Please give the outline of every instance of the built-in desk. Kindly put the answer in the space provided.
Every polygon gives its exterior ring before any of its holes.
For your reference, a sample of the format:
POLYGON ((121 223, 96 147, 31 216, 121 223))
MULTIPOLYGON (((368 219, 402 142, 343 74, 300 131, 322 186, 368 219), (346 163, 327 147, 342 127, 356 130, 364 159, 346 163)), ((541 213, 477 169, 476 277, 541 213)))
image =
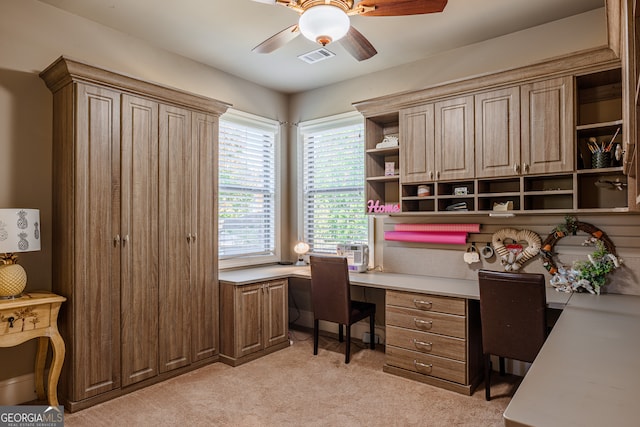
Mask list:
MULTIPOLYGON (((553 330, 511 401, 504 414, 505 426, 538 426, 543 427, 564 426, 637 426, 640 419, 640 405, 637 400, 637 393, 640 383, 640 297, 617 295, 600 295, 559 293, 549 286, 547 290, 547 302, 550 307, 564 309, 553 330)), ((479 300, 477 281, 400 274, 399 273, 350 273, 351 284, 390 290, 425 293, 479 300)), ((283 278, 310 278, 309 267, 268 266, 240 270, 219 272, 221 281, 239 284, 283 278)))
POLYGON ((637 396, 640 380, 640 296, 573 294, 554 328, 504 413, 505 426, 542 426, 547 427, 566 426, 638 426, 640 422, 640 407, 637 396))

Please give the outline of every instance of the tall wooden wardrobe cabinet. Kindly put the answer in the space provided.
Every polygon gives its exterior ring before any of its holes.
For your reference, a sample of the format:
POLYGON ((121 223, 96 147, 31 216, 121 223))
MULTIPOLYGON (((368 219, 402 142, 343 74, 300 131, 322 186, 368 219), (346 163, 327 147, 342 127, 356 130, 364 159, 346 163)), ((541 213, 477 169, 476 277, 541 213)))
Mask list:
POLYGON ((225 103, 125 76, 62 57, 40 74, 53 94, 53 290, 69 299, 61 314, 61 326, 68 349, 59 393, 68 410, 80 409, 210 362, 218 360, 219 327, 217 267, 217 142, 219 116, 229 107, 225 103))

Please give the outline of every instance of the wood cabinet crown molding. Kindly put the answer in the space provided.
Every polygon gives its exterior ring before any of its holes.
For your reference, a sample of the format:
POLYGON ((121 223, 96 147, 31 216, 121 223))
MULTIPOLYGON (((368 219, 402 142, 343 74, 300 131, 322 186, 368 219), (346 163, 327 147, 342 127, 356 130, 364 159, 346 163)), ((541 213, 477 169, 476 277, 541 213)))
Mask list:
POLYGON ((422 89, 406 91, 361 101, 351 104, 365 117, 378 116, 440 99, 494 89, 509 85, 519 84, 559 76, 582 74, 618 67, 621 63, 621 59, 609 47, 601 47, 586 50, 546 60, 538 63, 500 71, 466 77, 462 79, 445 82, 422 89))
POLYGON ((167 86, 142 80, 135 77, 101 68, 65 56, 61 56, 38 75, 45 81, 48 88, 54 93, 71 82, 81 82, 125 90, 132 94, 141 95, 148 98, 152 97, 156 100, 194 109, 218 116, 224 113, 232 105, 228 103, 167 86))

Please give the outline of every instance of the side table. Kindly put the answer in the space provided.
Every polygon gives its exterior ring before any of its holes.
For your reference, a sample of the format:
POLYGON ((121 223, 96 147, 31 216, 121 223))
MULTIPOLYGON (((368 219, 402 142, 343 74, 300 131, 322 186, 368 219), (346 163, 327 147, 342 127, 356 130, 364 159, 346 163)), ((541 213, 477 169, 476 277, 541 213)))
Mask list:
POLYGON ((38 344, 35 365, 35 382, 38 399, 42 400, 47 399, 50 406, 58 406, 57 391, 57 385, 64 360, 65 352, 65 345, 57 327, 57 319, 61 304, 67 298, 45 291, 39 291, 22 294, 24 295, 18 298, 9 300, 0 300, 0 347, 12 347, 34 338, 38 338, 38 344), (46 397, 44 383, 44 372, 49 341, 51 342, 53 353, 51 366, 49 371, 46 397))

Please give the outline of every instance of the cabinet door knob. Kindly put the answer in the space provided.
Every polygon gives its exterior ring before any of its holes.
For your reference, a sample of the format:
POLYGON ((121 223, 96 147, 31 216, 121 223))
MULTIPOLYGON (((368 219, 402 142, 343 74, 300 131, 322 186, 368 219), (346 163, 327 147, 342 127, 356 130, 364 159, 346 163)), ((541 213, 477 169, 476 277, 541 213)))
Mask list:
POLYGON ((193 233, 192 236, 192 241, 195 242, 196 242, 197 237, 197 233, 193 233))
POLYGON ((113 238, 113 241, 115 247, 119 246, 120 242, 120 238, 119 234, 117 235, 113 238))
POLYGON ((191 233, 188 233, 186 237, 188 243, 192 242, 191 241, 192 236, 191 233))
POLYGON ((529 171, 529 165, 527 163, 523 163, 523 173, 528 173, 529 171))
POLYGON ((429 171, 429 179, 433 179, 434 176, 433 171, 429 171))
POLYGON ((7 318, 7 322, 9 323, 9 327, 12 328, 14 327, 15 317, 11 316, 7 318))
POLYGON ((514 163, 514 167, 513 168, 515 173, 519 173, 520 167, 518 163, 514 163))
POLYGON ((436 171, 436 180, 439 180, 440 178, 440 171, 436 171))

